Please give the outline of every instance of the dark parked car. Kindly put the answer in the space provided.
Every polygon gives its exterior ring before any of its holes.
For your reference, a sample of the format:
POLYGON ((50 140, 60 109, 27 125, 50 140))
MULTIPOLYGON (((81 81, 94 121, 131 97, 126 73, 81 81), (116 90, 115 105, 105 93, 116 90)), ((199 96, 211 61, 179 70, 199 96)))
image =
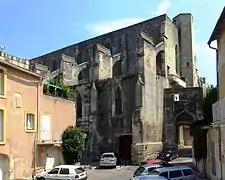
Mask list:
POLYGON ((159 153, 158 154, 156 159, 162 159, 160 160, 170 161, 178 157, 178 150, 175 148, 168 148, 163 150, 159 153))

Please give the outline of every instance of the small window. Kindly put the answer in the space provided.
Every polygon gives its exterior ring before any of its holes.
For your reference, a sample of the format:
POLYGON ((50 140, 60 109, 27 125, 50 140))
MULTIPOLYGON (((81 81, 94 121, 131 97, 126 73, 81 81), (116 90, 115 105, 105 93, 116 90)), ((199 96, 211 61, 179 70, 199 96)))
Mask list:
POLYGON ((181 77, 182 80, 185 81, 185 77, 181 77))
POLYGON ((189 62, 186 62, 187 67, 191 66, 190 65, 189 62))
POLYGON ((75 169, 76 174, 80 174, 86 171, 81 167, 75 169))
POLYGON ((183 171, 182 169, 184 176, 188 176, 193 175, 193 171, 190 169, 184 169, 183 171))
POLYGON ((167 75, 170 75, 170 68, 171 67, 167 66, 167 75))
POLYGON ((113 158, 116 157, 112 154, 104 154, 103 153, 102 158, 113 158))
POLYGON ((182 172, 180 170, 176 170, 174 171, 170 171, 170 178, 175 178, 182 177, 182 172))
POLYGON ((67 168, 61 168, 60 170, 60 174, 69 174, 69 169, 67 168))
POLYGON ((27 113, 26 116, 26 129, 29 130, 34 130, 35 128, 35 118, 34 114, 30 113, 27 113))
POLYGON ((48 174, 58 174, 59 168, 55 168, 51 170, 48 174))
POLYGON ((5 95, 5 77, 4 79, 5 76, 4 71, 0 69, 0 95, 3 96, 5 95))
POLYGON ((158 175, 166 178, 167 180, 168 178, 168 172, 166 171, 167 172, 163 172, 158 175))

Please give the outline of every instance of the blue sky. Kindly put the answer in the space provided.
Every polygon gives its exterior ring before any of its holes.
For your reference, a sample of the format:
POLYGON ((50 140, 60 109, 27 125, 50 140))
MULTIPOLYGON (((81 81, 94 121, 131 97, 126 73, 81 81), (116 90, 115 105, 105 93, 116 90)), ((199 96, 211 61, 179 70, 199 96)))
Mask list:
POLYGON ((165 13, 171 18, 182 12, 188 12, 192 13, 194 17, 195 41, 196 52, 198 60, 198 67, 200 76, 204 76, 209 84, 216 84, 216 77, 215 54, 214 50, 209 49, 206 44, 224 5, 221 0, 188 0, 121 0, 85 0, 81 1, 77 0, 40 0, 36 1, 26 0, 0 0, 0 5, 1 9, 0 14, 1 19, 0 38, 0 44, 6 47, 5 52, 22 57, 32 58, 46 53, 86 39, 98 35, 133 24, 146 19, 165 13))

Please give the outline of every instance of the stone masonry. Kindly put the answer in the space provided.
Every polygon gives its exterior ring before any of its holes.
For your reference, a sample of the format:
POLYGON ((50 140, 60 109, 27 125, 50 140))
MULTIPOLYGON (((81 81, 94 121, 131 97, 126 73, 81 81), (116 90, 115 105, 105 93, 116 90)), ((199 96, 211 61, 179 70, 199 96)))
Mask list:
MULTIPOLYGON (((174 145, 174 139, 175 129, 169 130, 169 126, 173 120, 174 116, 167 114, 168 108, 173 115, 170 102, 169 104, 164 100, 178 92, 165 89, 178 89, 180 95, 184 92, 189 92, 189 87, 197 87, 202 86, 202 81, 199 80, 196 68, 196 58, 193 47, 193 18, 191 14, 187 13, 185 14, 180 14, 172 20, 166 15, 162 15, 128 27, 106 34, 72 45, 38 57, 31 60, 30 65, 30 70, 35 71, 39 70, 45 78, 50 78, 59 77, 76 91, 77 104, 76 108, 77 114, 76 125, 84 127, 87 133, 86 148, 84 159, 92 161, 98 160, 100 153, 108 151, 113 151, 117 153, 120 158, 131 160, 141 160, 152 157, 163 147, 163 143, 169 145, 174 145), (129 157, 125 155, 129 153, 129 157)), ((192 112, 196 118, 200 109, 192 112)), ((193 105, 198 104, 199 98, 193 100, 193 105)), ((197 96, 200 97, 202 92, 198 91, 197 96)), ((197 118, 194 120, 202 120, 197 118)))

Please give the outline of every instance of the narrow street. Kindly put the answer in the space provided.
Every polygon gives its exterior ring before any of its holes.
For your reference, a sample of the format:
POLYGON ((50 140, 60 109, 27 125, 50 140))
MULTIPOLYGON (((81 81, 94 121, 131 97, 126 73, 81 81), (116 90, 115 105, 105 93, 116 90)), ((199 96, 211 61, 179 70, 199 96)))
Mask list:
MULTIPOLYGON (((95 168, 89 169, 87 170, 88 174, 88 180, 116 180, 128 180, 132 177, 133 173, 137 167, 138 166, 119 166, 115 169, 99 169, 95 168)), ((192 166, 192 159, 190 158, 178 158, 174 160, 171 162, 174 164, 176 164, 192 166)), ((197 177, 197 180, 204 180, 204 178, 197 177)))

